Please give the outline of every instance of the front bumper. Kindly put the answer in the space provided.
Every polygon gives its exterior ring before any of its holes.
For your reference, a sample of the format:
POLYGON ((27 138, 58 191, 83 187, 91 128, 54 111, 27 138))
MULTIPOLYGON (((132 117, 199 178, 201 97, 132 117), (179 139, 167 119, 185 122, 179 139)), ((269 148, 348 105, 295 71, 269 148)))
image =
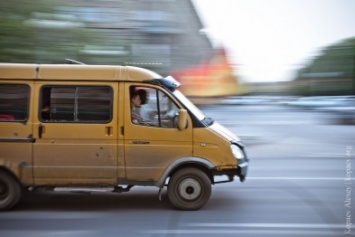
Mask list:
POLYGON ((229 179, 225 181, 216 181, 213 183, 221 183, 230 182, 234 181, 234 177, 237 176, 238 176, 241 182, 243 182, 247 176, 249 163, 249 159, 245 158, 244 162, 238 164, 238 167, 234 169, 215 170, 213 172, 215 176, 227 175, 229 179))
POLYGON ((244 155, 243 154, 244 158, 242 159, 238 159, 238 167, 236 173, 237 176, 239 176, 241 182, 243 182, 245 179, 247 175, 248 171, 249 161, 248 157, 246 153, 245 146, 241 141, 237 142, 233 141, 232 144, 236 145, 240 148, 244 155))
POLYGON ((248 172, 249 160, 247 160, 241 164, 238 165, 238 174, 237 174, 239 177, 241 182, 243 182, 244 181, 246 177, 248 172))
POLYGON ((243 157, 245 157, 241 159, 237 159, 238 163, 238 164, 237 168, 231 169, 229 169, 215 170, 213 174, 217 176, 222 175, 227 175, 229 179, 225 181, 217 181, 219 182, 214 181, 214 183, 221 183, 230 182, 234 181, 234 177, 237 176, 238 176, 241 182, 243 182, 247 176, 249 164, 249 160, 245 150, 245 146, 240 142, 233 142, 231 143, 237 146, 238 146, 243 153, 243 157))

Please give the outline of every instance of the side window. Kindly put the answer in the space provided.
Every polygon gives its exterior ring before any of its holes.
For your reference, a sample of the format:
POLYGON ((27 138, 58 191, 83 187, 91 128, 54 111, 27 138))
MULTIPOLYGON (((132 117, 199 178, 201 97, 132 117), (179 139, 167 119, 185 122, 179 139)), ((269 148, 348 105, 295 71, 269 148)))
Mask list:
POLYGON ((40 115, 40 120, 46 122, 96 123, 108 123, 112 118, 112 111, 113 93, 111 88, 107 86, 45 86, 41 88, 41 97, 40 106, 41 110, 40 115))
POLYGON ((140 87, 130 86, 131 102, 131 120, 133 124, 137 124, 145 126, 151 126, 169 128, 177 128, 177 116, 179 108, 170 98, 170 97, 161 90, 149 87, 140 87))
POLYGON ((30 89, 28 85, 20 84, 0 84, 0 122, 9 121, 17 121, 22 122, 27 120, 29 115, 29 109, 30 89))

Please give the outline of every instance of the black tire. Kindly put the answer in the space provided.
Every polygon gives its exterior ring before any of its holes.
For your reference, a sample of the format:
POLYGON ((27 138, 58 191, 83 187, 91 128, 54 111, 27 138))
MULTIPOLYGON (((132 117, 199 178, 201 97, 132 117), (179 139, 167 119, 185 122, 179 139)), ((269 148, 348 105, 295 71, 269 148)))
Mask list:
POLYGON ((1 211, 8 210, 14 207, 19 201, 22 195, 22 189, 19 183, 11 175, 4 171, 0 171, 0 209, 1 211))
POLYGON ((171 178, 168 185, 168 196, 171 203, 175 208, 182 210, 197 210, 204 206, 208 201, 211 195, 211 182, 208 176, 202 171, 198 169, 192 168, 184 168, 184 169, 177 171, 171 178))

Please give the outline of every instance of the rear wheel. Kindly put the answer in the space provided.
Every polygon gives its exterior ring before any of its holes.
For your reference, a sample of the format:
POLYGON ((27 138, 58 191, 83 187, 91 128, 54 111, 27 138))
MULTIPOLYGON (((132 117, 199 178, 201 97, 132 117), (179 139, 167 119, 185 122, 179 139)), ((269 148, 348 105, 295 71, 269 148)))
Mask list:
POLYGON ((202 171, 198 169, 192 168, 186 168, 176 172, 171 178, 168 187, 168 195, 169 199, 173 206, 178 209, 185 210, 195 210, 199 209, 205 205, 208 201, 210 197, 211 193, 211 182, 208 176, 202 171))
POLYGON ((0 210, 8 210, 15 206, 19 201, 21 197, 22 191, 20 184, 10 175, 6 172, 2 171, 0 171, 0 210))

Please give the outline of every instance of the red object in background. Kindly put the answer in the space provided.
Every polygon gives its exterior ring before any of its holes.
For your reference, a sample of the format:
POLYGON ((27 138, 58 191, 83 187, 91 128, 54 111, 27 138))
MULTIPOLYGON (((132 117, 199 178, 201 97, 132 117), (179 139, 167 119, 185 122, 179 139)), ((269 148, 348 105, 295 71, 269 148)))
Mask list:
POLYGON ((231 65, 228 61, 225 50, 222 48, 217 49, 210 59, 202 62, 202 63, 183 70, 178 70, 171 73, 173 77, 177 79, 181 84, 180 90, 186 95, 192 97, 215 97, 233 95, 237 94, 238 90, 238 82, 233 69, 231 65))

